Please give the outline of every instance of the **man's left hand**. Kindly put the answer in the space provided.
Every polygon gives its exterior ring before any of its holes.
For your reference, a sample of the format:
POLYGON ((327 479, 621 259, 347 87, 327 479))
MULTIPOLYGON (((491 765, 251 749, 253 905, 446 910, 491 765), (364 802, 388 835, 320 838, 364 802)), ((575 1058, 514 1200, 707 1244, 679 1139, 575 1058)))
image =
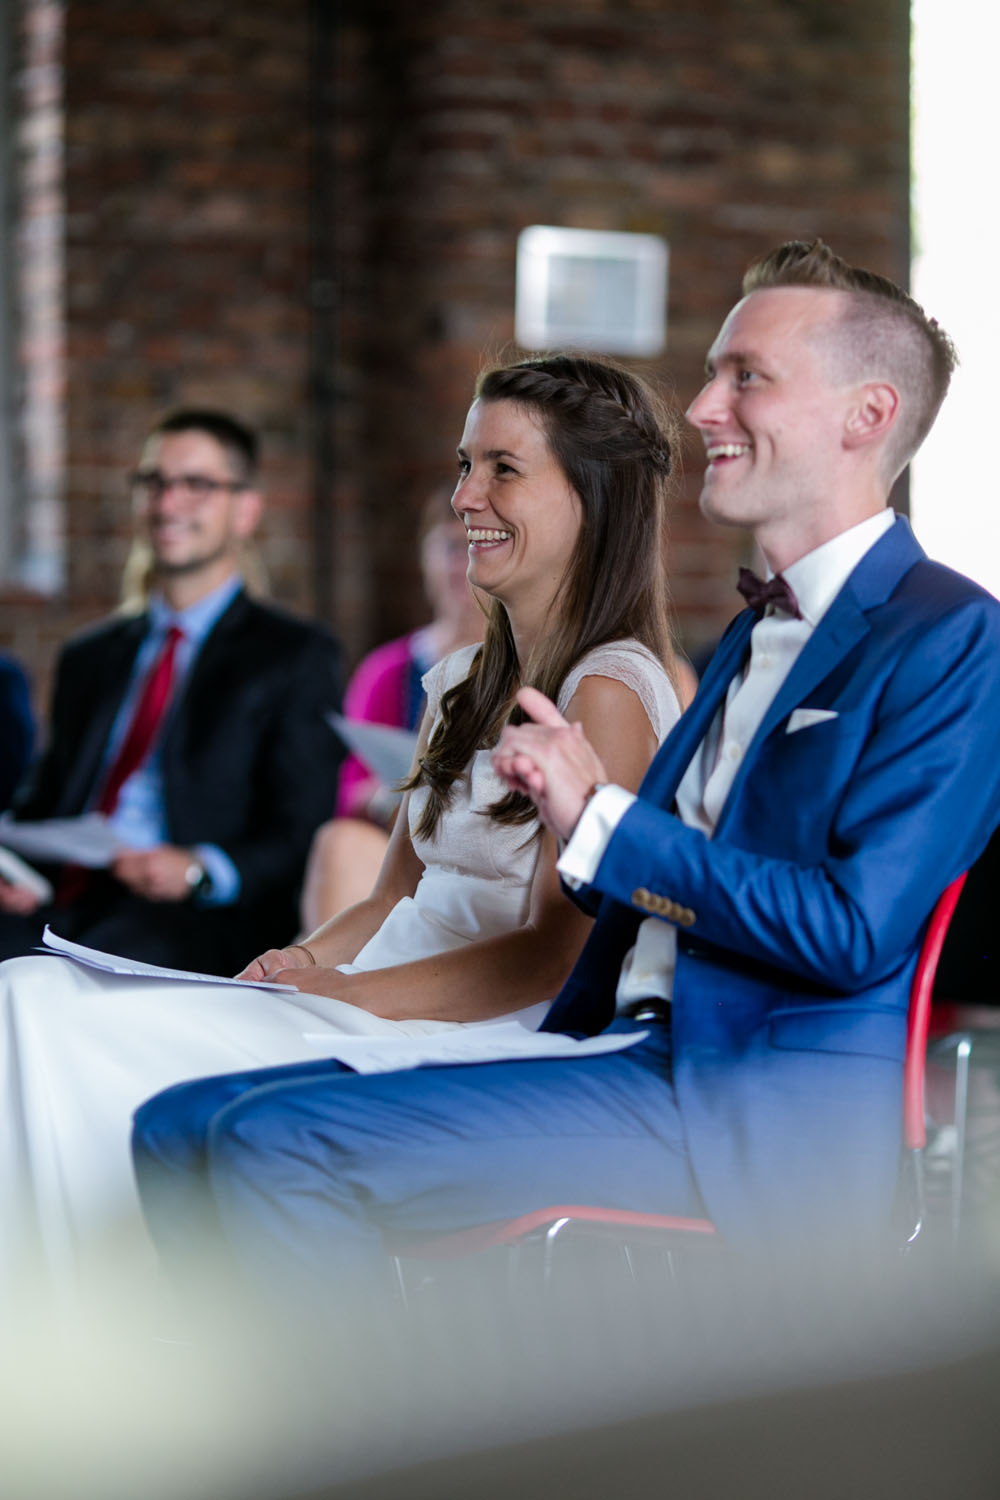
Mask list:
POLYGON ((562 840, 569 838, 595 785, 606 780, 606 772, 597 754, 584 736, 581 725, 565 720, 552 702, 536 689, 525 687, 517 695, 519 704, 534 722, 505 728, 492 758, 493 767, 510 789, 524 793, 533 801, 543 823, 562 840))
POLYGON ((173 902, 187 900, 191 893, 191 886, 187 878, 187 872, 195 858, 190 850, 164 844, 147 850, 128 850, 117 855, 110 866, 110 873, 136 894, 148 900, 162 902, 173 902))

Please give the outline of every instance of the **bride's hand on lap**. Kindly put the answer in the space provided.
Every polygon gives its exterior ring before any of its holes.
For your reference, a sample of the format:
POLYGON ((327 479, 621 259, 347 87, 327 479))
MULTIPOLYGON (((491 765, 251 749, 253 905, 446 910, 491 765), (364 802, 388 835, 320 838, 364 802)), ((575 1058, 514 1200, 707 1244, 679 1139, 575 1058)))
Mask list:
MULTIPOLYGON (((276 980, 279 973, 297 969, 315 967, 315 961, 309 949, 299 943, 285 948, 271 948, 253 960, 235 978, 246 980, 276 980)), ((295 982, 289 978, 279 981, 286 983, 295 982)))

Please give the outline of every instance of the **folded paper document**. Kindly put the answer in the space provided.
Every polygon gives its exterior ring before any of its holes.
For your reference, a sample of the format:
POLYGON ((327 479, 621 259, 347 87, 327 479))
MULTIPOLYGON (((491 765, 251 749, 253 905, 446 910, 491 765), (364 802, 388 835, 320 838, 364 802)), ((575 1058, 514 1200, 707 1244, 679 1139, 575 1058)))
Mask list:
POLYGON ((124 846, 114 833, 105 815, 94 812, 75 817, 20 822, 7 815, 0 817, 0 844, 31 860, 54 863, 69 862, 89 868, 106 868, 124 846))
POLYGON ((40 902, 47 903, 53 899, 54 892, 51 884, 48 880, 11 850, 0 846, 0 878, 13 885, 22 887, 33 893, 40 902))
POLYGON ((413 1068, 422 1065, 450 1065, 550 1058, 571 1059, 622 1050, 644 1039, 649 1032, 613 1033, 579 1039, 557 1032, 535 1032, 513 1020, 486 1024, 478 1023, 420 1036, 343 1036, 304 1032, 305 1039, 316 1044, 316 1056, 336 1058, 357 1072, 366 1074, 413 1068))
POLYGON ((417 734, 407 730, 369 722, 349 719, 339 714, 329 713, 326 720, 350 750, 382 781, 390 787, 409 776, 417 742, 417 734))
POLYGON ((270 981, 239 980, 159 966, 96 950, 62 937, 46 926, 43 936, 43 947, 40 951, 68 958, 85 966, 113 974, 158 980, 219 985, 235 984, 284 992, 295 992, 295 987, 270 981))
MULTIPOLYGON (((399 1070, 425 1065, 471 1064, 505 1060, 556 1058, 570 1059, 620 1050, 633 1045, 648 1035, 645 1031, 606 1034, 579 1039, 561 1033, 535 1031, 515 1020, 503 1020, 450 1027, 425 1035, 362 1036, 303 1030, 302 1039, 315 1046, 315 1058, 335 1058, 356 1072, 364 1074, 399 1070)), ((43 952, 59 955, 100 971, 125 976, 177 982, 246 985, 296 994, 294 987, 266 981, 227 980, 220 977, 164 968, 107 954, 61 938, 46 927, 43 952)))

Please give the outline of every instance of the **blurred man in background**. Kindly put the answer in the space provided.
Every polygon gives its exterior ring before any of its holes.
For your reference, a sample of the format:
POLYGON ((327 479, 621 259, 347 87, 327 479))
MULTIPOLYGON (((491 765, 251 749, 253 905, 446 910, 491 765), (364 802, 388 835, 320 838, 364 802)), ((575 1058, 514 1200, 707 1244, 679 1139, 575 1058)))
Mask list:
POLYGON ((294 936, 299 888, 312 834, 334 809, 339 751, 324 716, 340 704, 340 647, 326 630, 249 596, 245 581, 248 547, 264 507, 256 482, 257 438, 241 421, 218 411, 182 410, 167 417, 150 432, 130 484, 141 571, 139 609, 117 614, 69 641, 58 659, 47 749, 15 805, 18 820, 58 819, 96 810, 107 817, 120 847, 106 870, 66 866, 51 872, 56 896, 48 905, 16 883, 0 882, 0 956, 10 957, 33 948, 47 923, 63 936, 133 958, 215 973, 234 973, 260 946, 262 932, 278 942, 294 936))

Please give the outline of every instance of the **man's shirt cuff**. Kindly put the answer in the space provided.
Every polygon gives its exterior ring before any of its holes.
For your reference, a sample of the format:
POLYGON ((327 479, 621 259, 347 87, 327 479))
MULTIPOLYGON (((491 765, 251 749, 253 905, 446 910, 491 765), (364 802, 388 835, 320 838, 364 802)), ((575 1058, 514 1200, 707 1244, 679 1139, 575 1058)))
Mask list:
POLYGON ((239 872, 230 857, 219 847, 211 844, 194 845, 194 852, 206 871, 211 881, 211 890, 197 898, 200 905, 215 907, 233 905, 239 897, 241 884, 239 872))
POLYGON ((636 799, 634 794, 616 785, 610 784, 604 786, 590 798, 557 863, 557 869, 568 886, 573 890, 592 883, 607 846, 618 824, 636 799))

